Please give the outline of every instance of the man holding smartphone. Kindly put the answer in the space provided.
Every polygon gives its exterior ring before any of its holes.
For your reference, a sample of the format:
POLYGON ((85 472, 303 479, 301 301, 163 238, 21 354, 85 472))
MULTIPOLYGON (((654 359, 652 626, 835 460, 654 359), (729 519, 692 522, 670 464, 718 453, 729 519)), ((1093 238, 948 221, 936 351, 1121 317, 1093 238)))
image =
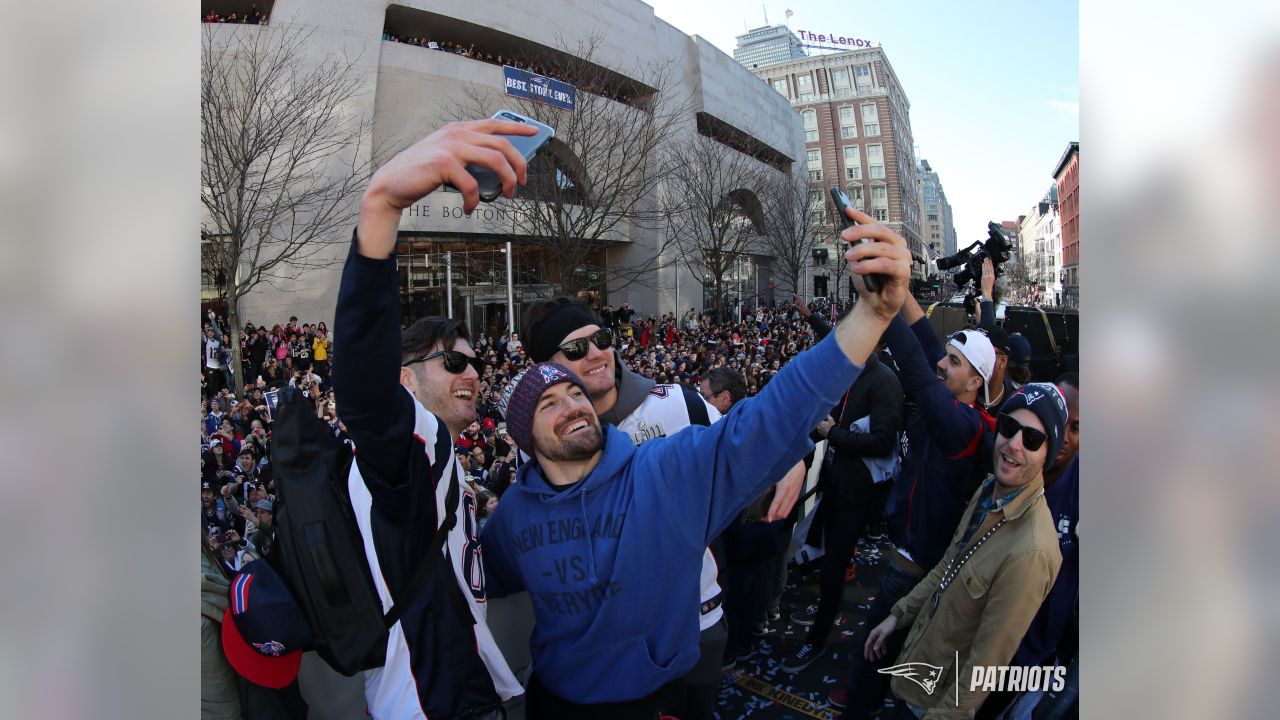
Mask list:
POLYGON ((359 221, 342 278, 335 323, 334 351, 344 360, 334 366, 333 383, 344 423, 357 451, 347 483, 370 569, 385 610, 402 601, 411 603, 389 634, 384 667, 365 672, 365 694, 371 716, 378 718, 500 718, 500 703, 523 692, 495 643, 487 624, 485 574, 477 534, 476 501, 452 452, 453 440, 475 417, 479 379, 464 323, 444 317, 427 317, 401 333, 395 248, 401 212, 447 181, 462 191, 466 213, 474 210, 479 200, 477 182, 465 166, 482 165, 498 175, 508 198, 525 175, 525 160, 502 135, 532 135, 535 129, 518 123, 489 120, 447 125, 394 157, 375 173, 362 199, 359 221), (440 527, 449 528, 442 561, 436 563, 418 598, 400 597, 440 527), (457 484, 460 496, 454 516, 445 516, 449 484, 457 484))

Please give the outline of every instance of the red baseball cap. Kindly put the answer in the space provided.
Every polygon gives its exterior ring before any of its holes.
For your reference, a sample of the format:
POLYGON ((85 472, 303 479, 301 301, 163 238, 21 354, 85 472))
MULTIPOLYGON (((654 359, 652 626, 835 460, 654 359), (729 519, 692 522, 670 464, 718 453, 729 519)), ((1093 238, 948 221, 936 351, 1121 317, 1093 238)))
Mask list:
POLYGON ((295 680, 300 666, 302 654, 312 643, 312 634, 308 622, 283 581, 265 560, 256 560, 245 565, 233 579, 229 591, 230 604, 224 614, 221 634, 224 653, 232 667, 241 675, 255 684, 274 689, 283 688, 295 680))
POLYGON ((490 417, 485 417, 482 422, 482 427, 485 429, 496 429, 496 423, 494 419, 490 417))

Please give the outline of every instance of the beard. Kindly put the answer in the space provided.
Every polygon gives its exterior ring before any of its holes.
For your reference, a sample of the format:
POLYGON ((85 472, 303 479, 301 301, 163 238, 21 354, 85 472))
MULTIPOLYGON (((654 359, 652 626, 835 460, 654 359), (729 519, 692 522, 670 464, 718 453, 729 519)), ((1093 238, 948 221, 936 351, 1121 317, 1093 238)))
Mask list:
POLYGON ((590 424, 585 429, 566 437, 555 437, 549 442, 535 442, 537 452, 549 460, 563 462, 576 462, 586 460, 590 458, 601 449, 603 437, 600 427, 594 424, 590 424))

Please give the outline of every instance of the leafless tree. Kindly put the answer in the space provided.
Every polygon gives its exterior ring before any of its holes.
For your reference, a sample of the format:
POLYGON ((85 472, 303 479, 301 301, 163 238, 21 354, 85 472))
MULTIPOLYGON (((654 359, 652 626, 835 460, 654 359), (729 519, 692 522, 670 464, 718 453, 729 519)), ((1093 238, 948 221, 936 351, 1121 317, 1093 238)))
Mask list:
POLYGON ((775 258, 786 289, 798 294, 801 288, 800 280, 805 268, 810 262, 819 237, 817 230, 826 217, 822 192, 811 186, 804 168, 799 167, 793 174, 774 173, 768 176, 764 197, 764 234, 761 245, 765 252, 775 258))
POLYGON ((668 232, 682 260, 712 293, 716 318, 724 318, 725 283, 746 254, 761 250, 760 237, 765 231, 764 211, 759 199, 764 192, 771 170, 749 155, 700 133, 696 133, 681 142, 673 143, 667 148, 669 173, 660 190, 661 203, 669 223, 668 232))
POLYGON ((261 284, 296 279, 304 272, 336 264, 330 244, 347 242, 357 211, 357 198, 376 165, 376 151, 362 159, 359 150, 370 134, 369 120, 355 115, 349 103, 359 94, 360 81, 351 58, 315 60, 306 56, 310 30, 246 25, 205 25, 201 53, 201 199, 205 212, 201 231, 205 269, 222 277, 236 375, 242 388, 239 301, 261 284))
POLYGON ((1004 280, 1014 299, 1021 302, 1027 301, 1036 285, 1036 279, 1028 267, 1023 253, 1018 253, 1016 258, 1005 266, 1004 280))
MULTIPOLYGON (((623 239, 634 228, 654 230, 663 222, 652 192, 665 172, 660 148, 671 141, 688 115, 688 97, 678 92, 676 59, 648 62, 622 72, 601 65, 600 51, 604 38, 592 34, 574 42, 559 41, 559 50, 513 59, 511 64, 542 70, 577 89, 573 111, 531 100, 497 94, 487 86, 469 85, 461 101, 445 110, 449 119, 464 120, 488 117, 504 106, 556 128, 556 137, 530 165, 527 185, 520 189, 512 206, 513 232, 546 250, 559 264, 561 290, 567 294, 602 285, 607 268, 595 261, 598 251, 610 242, 623 239)), ((608 292, 632 285, 654 286, 663 248, 658 248, 642 262, 607 269, 608 292)))

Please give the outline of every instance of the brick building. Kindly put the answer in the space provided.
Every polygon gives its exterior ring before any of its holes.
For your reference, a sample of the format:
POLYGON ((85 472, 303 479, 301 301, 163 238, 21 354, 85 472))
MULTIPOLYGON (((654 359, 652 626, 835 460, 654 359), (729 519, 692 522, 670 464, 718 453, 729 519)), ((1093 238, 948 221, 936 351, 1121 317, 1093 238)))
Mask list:
POLYGON ((1057 186, 1062 233, 1062 270, 1063 304, 1068 307, 1079 307, 1079 266, 1080 248, 1079 203, 1079 142, 1071 142, 1056 167, 1053 176, 1057 186))
MULTIPOLYGON (((919 187, 909 112, 910 104, 883 50, 877 47, 807 57, 755 68, 751 70, 787 99, 802 118, 805 135, 805 158, 815 193, 837 184, 845 189, 854 205, 887 224, 909 241, 912 252, 924 258, 919 187)), ((818 231, 820 240, 811 274, 811 295, 843 294, 836 289, 839 254, 834 243, 837 228, 827 224, 818 231)), ((913 277, 923 278, 923 265, 913 265, 913 277)))

